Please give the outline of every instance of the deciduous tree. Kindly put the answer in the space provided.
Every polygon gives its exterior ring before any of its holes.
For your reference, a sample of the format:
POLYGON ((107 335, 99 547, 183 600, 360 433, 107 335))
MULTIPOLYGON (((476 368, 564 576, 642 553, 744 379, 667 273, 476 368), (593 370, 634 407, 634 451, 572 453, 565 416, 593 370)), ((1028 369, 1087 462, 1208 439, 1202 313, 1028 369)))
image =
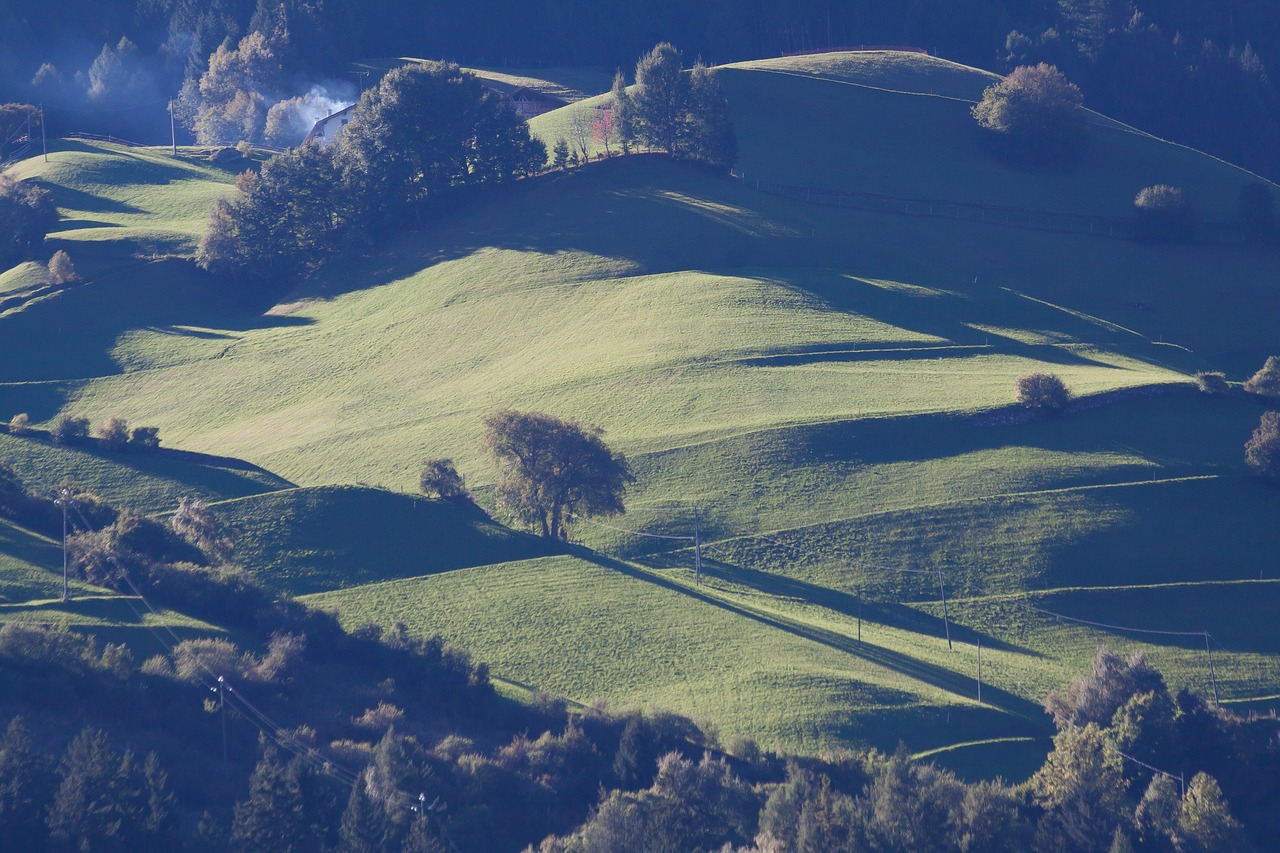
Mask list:
POLYGON ((577 513, 584 516, 617 514, 624 511, 623 498, 626 486, 635 479, 624 456, 612 450, 604 443, 601 429, 541 413, 503 410, 485 418, 484 444, 501 467, 497 493, 502 504, 521 520, 537 527, 544 537, 565 538, 567 518, 577 513))
POLYGON ((1249 441, 1245 444, 1246 460, 1251 469, 1260 476, 1273 480, 1280 480, 1280 412, 1264 412, 1258 425, 1249 441))
POLYGON ((1017 67, 1004 79, 986 89, 979 103, 971 110, 980 127, 989 132, 999 151, 1007 156, 1035 165, 1061 165, 1073 163, 1082 152, 1085 142, 1085 117, 1082 107, 1083 95, 1055 66, 1042 64, 1017 67))

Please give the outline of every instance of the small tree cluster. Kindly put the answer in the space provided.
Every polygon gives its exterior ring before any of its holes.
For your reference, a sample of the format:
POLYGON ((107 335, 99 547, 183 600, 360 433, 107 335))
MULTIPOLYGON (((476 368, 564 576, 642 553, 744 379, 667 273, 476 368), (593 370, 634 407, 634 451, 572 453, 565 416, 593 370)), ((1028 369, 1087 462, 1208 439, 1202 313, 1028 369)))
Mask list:
POLYGON ((39 250, 46 235, 58 220, 58 214, 50 191, 5 174, 0 174, 0 271, 7 269, 17 262, 34 256, 39 250))
POLYGON ((29 416, 25 413, 20 413, 11 417, 8 426, 8 431, 10 435, 20 436, 28 433, 30 429, 30 421, 29 416))
POLYGON ((1134 198, 1134 238, 1140 242, 1153 243, 1188 243, 1195 239, 1198 227, 1198 219, 1193 205, 1182 188, 1164 184, 1144 187, 1134 198))
POLYGON ((1260 476, 1272 480, 1280 481, 1280 412, 1271 411, 1263 414, 1260 423, 1249 440, 1245 445, 1246 461, 1252 470, 1260 476))
POLYGON ((1019 377, 1016 383, 1019 404, 1033 411, 1047 413, 1058 413, 1066 407, 1071 397, 1070 391, 1060 377, 1054 374, 1036 372, 1019 377))
POLYGON ((1259 370, 1244 383, 1243 387, 1246 392, 1265 397, 1280 399, 1280 356, 1270 356, 1259 370))
POLYGON ((1086 124, 1081 91, 1054 66, 1041 63, 1034 66, 1019 66, 1003 79, 985 90, 979 103, 972 108, 972 115, 1004 156, 1037 166, 1066 165, 1078 160, 1084 148, 1086 124))
POLYGON ((1208 395, 1224 395, 1230 391, 1230 386, 1224 373, 1218 372, 1198 372, 1195 377, 1198 390, 1208 395))
POLYGON ((683 70, 683 56, 675 47, 665 42, 657 45, 636 64, 634 88, 627 89, 620 77, 615 80, 612 96, 612 108, 617 114, 610 117, 610 130, 614 127, 624 148, 637 143, 681 158, 727 167, 737 158, 736 138, 728 113, 728 105, 714 72, 699 61, 687 75, 683 70))

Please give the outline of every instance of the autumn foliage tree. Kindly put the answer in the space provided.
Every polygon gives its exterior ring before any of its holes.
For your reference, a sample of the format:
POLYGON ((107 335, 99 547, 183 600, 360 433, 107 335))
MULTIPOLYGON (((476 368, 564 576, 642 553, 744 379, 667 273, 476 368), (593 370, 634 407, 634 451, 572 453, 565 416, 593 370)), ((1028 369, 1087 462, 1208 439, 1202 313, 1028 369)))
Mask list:
POLYGON ((1264 412, 1258 425, 1250 439, 1245 445, 1246 461, 1253 471, 1264 478, 1280 481, 1280 412, 1264 412))
POLYGON ((1079 158, 1085 143, 1085 118, 1081 91, 1054 66, 1042 63, 1034 66, 1020 66, 999 82, 986 89, 979 103, 972 108, 972 114, 982 128, 986 130, 999 151, 1006 156, 1037 166, 1069 165, 1079 158))
POLYGON ((612 450, 604 442, 602 429, 541 413, 504 410, 492 414, 485 419, 484 445, 499 464, 498 498, 502 505, 522 521, 536 527, 545 538, 566 539, 566 523, 571 516, 613 515, 624 511, 623 499, 627 485, 635 480, 625 456, 612 450))

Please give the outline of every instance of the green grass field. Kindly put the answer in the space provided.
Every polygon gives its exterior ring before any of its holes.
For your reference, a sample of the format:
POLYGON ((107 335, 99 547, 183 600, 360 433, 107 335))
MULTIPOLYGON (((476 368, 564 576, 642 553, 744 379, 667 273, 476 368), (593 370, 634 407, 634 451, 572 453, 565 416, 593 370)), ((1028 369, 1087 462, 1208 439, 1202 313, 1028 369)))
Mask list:
POLYGON ((408 577, 542 556, 557 549, 539 538, 516 532, 490 521, 477 508, 376 489, 351 487, 314 487, 268 493, 213 505, 220 518, 236 531, 236 560, 266 585, 300 595, 401 577, 408 577))
MULTIPOLYGON (((1276 650, 1265 642, 1280 493, 1245 476, 1241 449, 1265 408, 1242 393, 1214 399, 1192 390, 1194 371, 1218 368, 1238 382, 1276 351, 1275 255, 1231 246, 1148 247, 1107 239, 814 206, 654 156, 618 159, 524 181, 408 230, 367 256, 348 256, 270 306, 198 273, 187 260, 207 205, 233 176, 158 153, 76 143, 18 168, 52 185, 70 222, 53 237, 88 274, 82 287, 31 296, 41 272, 30 264, 0 276, 0 389, 0 408, 47 424, 61 411, 159 426, 165 445, 205 456, 113 457, 0 435, 0 453, 35 483, 56 483, 66 469, 101 494, 162 514, 183 494, 204 495, 240 533, 240 560, 262 580, 337 610, 346 624, 401 621, 467 647, 505 681, 587 702, 671 708, 782 750, 903 741, 963 766, 1021 775, 1049 729, 1038 703, 1082 670, 1099 642, 1146 649, 1174 683, 1205 692, 1204 652, 1179 639, 1095 629, 1025 610, 1024 604, 1128 627, 1209 629, 1225 646, 1217 675, 1225 700, 1280 695, 1276 650), (601 425, 639 474, 626 517, 572 530, 582 550, 565 557, 470 512, 412 496, 423 457, 452 456, 483 505, 491 506, 495 469, 480 447, 481 418, 500 408, 539 409, 601 425), (1080 399, 1061 418, 1022 419, 1013 406, 1015 378, 1034 369, 1059 373, 1080 399), (693 587, 691 541, 641 539, 626 531, 692 537, 696 506, 706 582, 693 587), (977 705, 974 675, 979 635, 989 687, 977 705), (952 609, 943 621, 936 575, 941 572, 952 609)), ((1227 217, 1247 172, 1094 116, 1089 154, 1072 175, 1021 173, 986 158, 966 115, 990 75, 925 57, 861 53, 747 63, 722 71, 747 175, 800 185, 1091 213, 1122 214, 1139 187, 1159 181, 1184 185, 1207 220, 1227 217)), ((41 596, 50 543, 0 538, 9 600, 41 596)), ((588 100, 533 120, 533 131, 552 142, 588 100)))

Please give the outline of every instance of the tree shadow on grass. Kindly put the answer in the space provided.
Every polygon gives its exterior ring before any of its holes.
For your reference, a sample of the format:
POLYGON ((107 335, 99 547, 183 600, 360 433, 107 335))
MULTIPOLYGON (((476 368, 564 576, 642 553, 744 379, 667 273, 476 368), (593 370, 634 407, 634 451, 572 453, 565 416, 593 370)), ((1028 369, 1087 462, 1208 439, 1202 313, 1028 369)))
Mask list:
MULTIPOLYGON (((958 696, 968 697, 973 691, 974 683, 972 678, 917 659, 902 653, 866 642, 861 643, 838 632, 814 626, 779 615, 755 610, 744 605, 729 603, 621 562, 585 549, 575 549, 575 555, 589 562, 635 579, 644 581, 740 616, 881 666, 958 696)), ((991 686, 983 691, 984 703, 1034 722, 1044 716, 1038 704, 991 686)))

